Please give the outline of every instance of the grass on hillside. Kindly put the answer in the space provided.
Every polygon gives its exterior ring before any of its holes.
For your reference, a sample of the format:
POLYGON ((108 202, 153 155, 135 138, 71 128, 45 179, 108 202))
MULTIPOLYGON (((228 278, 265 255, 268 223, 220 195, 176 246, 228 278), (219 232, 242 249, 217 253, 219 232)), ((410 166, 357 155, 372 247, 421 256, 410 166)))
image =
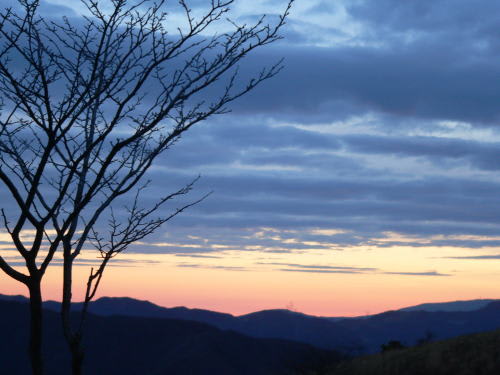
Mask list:
POLYGON ((500 330, 490 332, 468 335, 409 348, 389 351, 373 355, 358 358, 341 363, 323 374, 328 375, 449 375, 500 375, 500 330))

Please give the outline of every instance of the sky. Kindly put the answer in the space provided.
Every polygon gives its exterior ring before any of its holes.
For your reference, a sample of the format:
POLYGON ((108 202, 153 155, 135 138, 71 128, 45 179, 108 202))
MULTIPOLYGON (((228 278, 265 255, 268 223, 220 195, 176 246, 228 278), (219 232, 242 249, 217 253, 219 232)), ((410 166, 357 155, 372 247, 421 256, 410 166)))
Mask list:
MULTIPOLYGON (((500 105, 500 2, 492 0, 365 0, 296 0, 283 33, 284 38, 249 55, 242 69, 243 77, 284 57, 283 71, 231 105, 232 113, 210 118, 189 131, 173 148, 164 153, 150 171, 150 196, 159 196, 201 175, 190 197, 194 200, 211 191, 210 196, 122 254, 107 271, 99 294, 147 299, 164 306, 188 306, 241 314, 263 309, 284 308, 321 316, 365 315, 427 302, 500 297, 500 165, 498 161, 500 105)), ((231 17, 239 22, 251 22, 266 13, 271 21, 286 4, 280 0, 236 1, 231 17)), ((44 297, 59 299, 61 271, 56 262, 45 278, 44 297)), ((67 14, 78 17, 80 8, 68 9, 65 1, 43 1, 41 11, 52 16, 67 14)), ((89 250, 82 256, 75 284, 77 297, 96 255, 89 250)), ((23 287, 1 274, 0 294, 25 293, 23 287)), ((18 261, 5 234, 0 232, 0 247, 10 262, 18 261)), ((201 12, 204 1, 190 1, 193 10, 201 12)))

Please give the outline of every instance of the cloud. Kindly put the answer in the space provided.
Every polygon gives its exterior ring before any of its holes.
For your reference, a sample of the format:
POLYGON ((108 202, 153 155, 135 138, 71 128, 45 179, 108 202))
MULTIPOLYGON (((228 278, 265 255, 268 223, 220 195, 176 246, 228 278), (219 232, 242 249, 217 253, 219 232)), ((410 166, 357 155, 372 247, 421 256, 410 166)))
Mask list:
MULTIPOLYGON (((284 72, 233 104, 233 114, 213 118, 186 134, 181 141, 162 155, 148 175, 153 181, 144 202, 149 205, 157 198, 184 185, 199 173, 203 175, 189 199, 193 200, 209 191, 215 191, 209 198, 176 218, 147 240, 131 247, 129 251, 139 253, 171 253, 193 258, 207 258, 225 246, 236 250, 284 253, 314 249, 338 250, 360 245, 382 248, 392 246, 441 246, 474 247, 498 246, 499 242, 488 237, 500 232, 500 205, 497 151, 500 147, 500 133, 496 127, 500 119, 500 87, 497 83, 500 72, 497 23, 500 5, 488 0, 473 3, 466 1, 412 1, 380 0, 351 2, 313 1, 304 8, 304 16, 291 20, 289 33, 296 39, 263 48, 241 66, 242 78, 247 78, 261 67, 286 56, 284 72), (345 23, 330 23, 336 27, 326 28, 328 12, 344 12, 345 23), (384 233, 389 231, 407 235, 407 240, 386 242, 384 233), (254 236, 265 226, 279 230, 278 235, 254 236), (311 231, 332 228, 342 231, 325 236, 311 231), (485 239, 450 238, 456 234, 482 235, 485 239), (187 238, 194 233, 200 238, 193 240, 187 238), (349 22, 360 26, 349 30, 349 22), (339 42, 328 44, 328 38, 339 42)), ((294 272, 331 271, 365 272, 370 270, 282 265, 294 272)), ((1 204, 9 213, 14 203, 5 199, 1 204)))
MULTIPOLYGON (((48 1, 41 0, 38 9, 39 14, 43 16, 58 17, 64 16, 71 17, 75 17, 76 15, 75 11, 70 7, 59 4, 55 4, 48 1)), ((11 8, 16 11, 22 9, 20 4, 18 0, 2 0, 2 4, 0 6, 0 10, 2 11, 7 8, 11 8)))
POLYGON ((197 258, 216 259, 220 259, 224 257, 220 256, 211 255, 199 254, 176 254, 174 255, 178 257, 197 258))
MULTIPOLYGON (((142 260, 134 259, 114 258, 113 261, 108 263, 106 267, 142 267, 146 265, 159 264, 160 262, 158 261, 143 259, 142 260)), ((94 266, 98 266, 103 262, 99 259, 94 259, 90 258, 78 257, 74 263, 74 266, 79 267, 94 266)), ((17 257, 12 260, 14 258, 5 258, 11 266, 16 267, 25 267, 26 265, 24 261, 20 260, 20 257, 17 257)), ((60 259, 55 259, 51 261, 51 266, 62 267, 64 262, 60 259)))
POLYGON ((496 142, 483 142, 452 138, 424 136, 401 136, 397 137, 391 136, 369 135, 347 135, 349 136, 339 137, 339 141, 343 142, 350 151, 358 153, 369 154, 385 154, 409 157, 425 157, 435 164, 442 164, 447 162, 446 159, 454 159, 462 163, 467 162, 478 169, 493 170, 498 170, 500 167, 496 159, 496 155, 500 147, 500 143, 496 142))
POLYGON ((248 69, 285 57, 285 69, 279 76, 263 85, 235 106, 239 113, 265 113, 271 116, 299 121, 304 123, 345 119, 356 114, 374 113, 399 117, 397 126, 411 117, 419 119, 446 119, 472 122, 476 126, 497 126, 500 110, 496 107, 500 94, 495 81, 500 69, 496 62, 499 56, 498 39, 499 5, 492 0, 482 0, 472 3, 465 0, 410 1, 384 0, 380 4, 369 1, 342 1, 333 5, 326 1, 314 2, 299 20, 292 19, 289 33, 292 40, 311 40, 310 44, 278 44, 260 51, 248 60, 248 69), (330 31, 324 25, 339 25, 330 31), (322 40, 323 46, 314 45, 322 40), (313 25, 300 25, 299 21, 313 25))
POLYGON ((412 276, 437 276, 444 277, 453 276, 450 274, 445 274, 434 271, 429 271, 427 272, 384 272, 384 274, 393 275, 412 276))
POLYGON ((278 271, 289 272, 311 273, 326 274, 357 274, 362 273, 358 271, 348 270, 340 270, 320 269, 291 269, 283 268, 281 269, 277 269, 278 271))
POLYGON ((358 273, 361 272, 371 272, 379 270, 375 268, 340 266, 318 265, 307 265, 291 263, 267 262, 258 262, 255 264, 262 265, 284 266, 307 271, 337 271, 358 273))
POLYGON ((462 260, 460 259, 467 260, 500 260, 500 254, 496 254, 494 255, 486 255, 466 256, 458 256, 448 257, 444 257, 444 259, 455 259, 462 260))
POLYGON ((373 274, 399 275, 404 276, 453 276, 450 274, 446 274, 434 271, 420 272, 399 272, 383 271, 376 268, 337 266, 313 265, 294 264, 265 262, 259 262, 258 265, 267 265, 284 266, 287 268, 280 268, 276 270, 287 272, 319 273, 322 274, 364 274, 368 273, 373 274))
POLYGON ((472 3, 466 0, 432 0, 410 1, 401 2, 396 0, 381 0, 375 4, 370 1, 364 0, 353 2, 346 2, 349 13, 355 18, 371 26, 372 30, 399 32, 420 31, 426 33, 432 32, 436 33, 449 32, 477 35, 490 35, 487 31, 493 21, 499 19, 500 5, 495 0, 482 0, 472 3))
POLYGON ((212 269, 216 270, 233 271, 248 271, 249 269, 245 267, 233 266, 227 266, 209 265, 195 264, 181 263, 176 265, 177 267, 186 268, 195 268, 212 269))
POLYGON ((450 50, 451 39, 437 40, 432 45, 416 43, 405 49, 382 49, 371 47, 339 47, 335 48, 301 47, 276 48, 266 56, 254 56, 249 64, 257 65, 257 61, 271 61, 281 55, 286 57, 285 68, 279 76, 266 83, 235 105, 235 110, 241 113, 265 113, 281 118, 304 122, 342 120, 354 115, 372 112, 398 116, 403 121, 405 117, 448 120, 469 121, 493 125, 499 118, 499 111, 495 104, 500 96, 498 87, 494 83, 494 78, 500 73, 500 67, 492 61, 498 56, 490 55, 471 61, 465 53, 472 53, 464 46, 450 50))

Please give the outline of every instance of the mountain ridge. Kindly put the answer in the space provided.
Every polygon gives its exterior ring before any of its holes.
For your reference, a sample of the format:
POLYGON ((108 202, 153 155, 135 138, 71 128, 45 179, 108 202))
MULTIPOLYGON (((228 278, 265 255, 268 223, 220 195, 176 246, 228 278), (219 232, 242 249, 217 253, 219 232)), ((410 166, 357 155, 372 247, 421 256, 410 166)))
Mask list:
MULTIPOLYGON (((500 301, 500 299, 485 299, 461 300, 442 302, 431 302, 413 305, 397 309, 391 309, 380 313, 358 316, 320 316, 307 314, 291 310, 279 308, 273 309, 266 309, 239 315, 212 310, 197 308, 191 308, 184 306, 174 306, 170 307, 162 306, 146 300, 123 296, 117 297, 103 296, 91 302, 91 304, 99 303, 100 304, 106 304, 112 301, 115 306, 120 302, 140 303, 144 306, 148 305, 151 310, 166 309, 172 310, 200 312, 207 312, 237 318, 264 312, 273 311, 278 311, 287 312, 304 316, 334 320, 335 321, 345 319, 363 319, 385 313, 391 311, 404 311, 411 312, 416 311, 439 312, 449 312, 472 311, 478 310, 493 302, 500 301)), ((29 298, 21 294, 13 295, 0 294, 0 300, 6 300, 27 301, 29 298)), ((59 305, 59 302, 52 300, 48 300, 43 303, 51 309, 59 305)), ((82 302, 77 302, 73 304, 77 310, 82 302)), ((129 304, 126 308, 130 308, 129 304)), ((134 313, 129 311, 130 314, 134 313)))
MULTIPOLYGON (((289 340, 305 343, 323 349, 340 351, 348 355, 378 352, 382 345, 392 340, 396 340, 408 345, 414 345, 422 340, 451 338, 459 335, 487 331, 500 327, 500 301, 495 300, 479 309, 471 311, 427 311, 417 308, 413 310, 393 310, 369 316, 336 320, 308 315, 283 309, 265 310, 239 316, 200 309, 191 309, 183 307, 165 308, 149 302, 126 297, 105 297, 92 302, 89 307, 89 312, 104 317, 125 315, 139 317, 177 319, 205 323, 223 330, 230 330, 255 338, 272 338, 289 340)), ((59 311, 59 302, 47 301, 43 307, 53 311, 59 311)), ((465 304, 460 300, 458 304, 448 303, 443 307, 466 307, 470 309, 471 304, 465 304)), ((82 304, 74 304, 74 311, 78 311, 82 304)), ((19 299, 19 296, 11 296, 10 299, 19 299)), ((472 304, 477 304, 477 300, 473 300, 472 304)))

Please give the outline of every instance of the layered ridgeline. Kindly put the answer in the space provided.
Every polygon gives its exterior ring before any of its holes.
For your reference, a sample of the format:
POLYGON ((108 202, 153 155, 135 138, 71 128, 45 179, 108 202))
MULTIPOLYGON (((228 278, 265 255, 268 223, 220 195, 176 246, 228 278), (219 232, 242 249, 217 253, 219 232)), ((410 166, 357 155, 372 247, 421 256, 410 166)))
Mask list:
MULTIPOLYGON (((205 375, 211 374, 224 375, 240 374, 244 375, 299 374, 309 373, 310 369, 323 369, 327 364, 338 361, 339 355, 334 352, 318 349, 306 344, 278 339, 253 338, 231 331, 225 331, 206 324, 192 321, 161 318, 121 316, 106 317, 89 314, 84 338, 85 356, 84 373, 96 375, 155 375, 178 374, 205 375)), ((0 374, 25 375, 30 373, 27 349, 28 337, 28 306, 25 302, 0 300, 0 319, 2 330, 0 337, 0 374)), ((70 359, 68 350, 64 342, 58 313, 46 309, 44 316, 44 357, 46 373, 52 375, 67 375, 70 371, 70 359)))
MULTIPOLYGON (((121 315, 135 317, 178 319, 205 323, 223 330, 230 330, 256 338, 273 338, 291 340, 309 344, 323 349, 340 351, 345 354, 354 355, 378 352, 383 344, 393 341, 398 341, 406 346, 412 346, 425 341, 434 341, 471 333, 490 331, 500 327, 500 300, 486 300, 462 301, 436 304, 426 304, 380 314, 356 318, 326 318, 311 316, 287 310, 267 310, 239 316, 198 309, 189 309, 184 307, 164 308, 146 301, 141 301, 129 298, 113 298, 105 297, 91 303, 89 311, 95 315, 104 316, 121 315)), ((50 301, 45 303, 45 308, 57 312, 60 305, 56 302, 50 301)), ((0 296, 1 298, 27 302, 25 298, 20 296, 0 296)), ((82 307, 76 304, 75 311, 82 307)))

